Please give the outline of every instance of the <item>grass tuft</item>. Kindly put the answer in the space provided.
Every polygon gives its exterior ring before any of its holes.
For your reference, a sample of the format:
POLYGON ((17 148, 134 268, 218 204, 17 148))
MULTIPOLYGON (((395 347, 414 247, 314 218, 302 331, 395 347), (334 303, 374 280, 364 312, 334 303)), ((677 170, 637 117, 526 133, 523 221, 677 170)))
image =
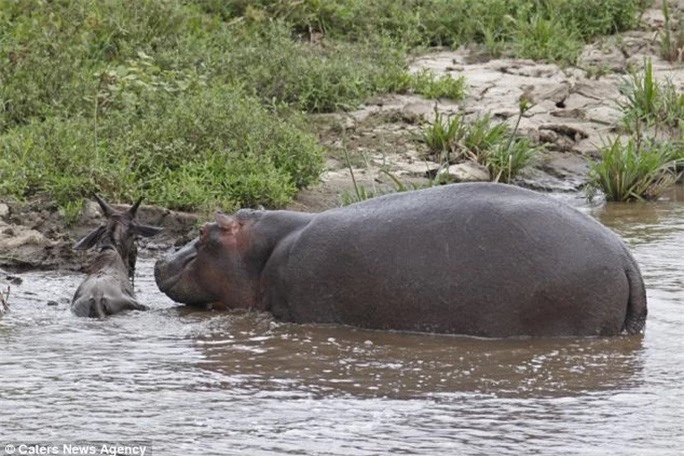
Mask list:
POLYGON ((665 20, 665 26, 660 32, 660 52, 662 57, 666 60, 680 63, 684 61, 684 14, 680 11, 678 12, 679 18, 672 18, 668 0, 662 0, 662 9, 665 20))
POLYGON ((454 78, 447 74, 438 77, 429 70, 424 70, 411 75, 410 83, 410 87, 413 92, 422 95, 426 98, 433 99, 445 98, 457 101, 463 100, 466 95, 466 79, 462 76, 454 78))
POLYGON ((510 182, 524 167, 529 165, 538 153, 540 148, 532 145, 528 138, 517 136, 517 130, 522 116, 531 106, 522 100, 516 124, 512 131, 506 123, 493 123, 491 117, 487 115, 467 125, 462 114, 446 117, 438 112, 435 113, 435 121, 427 125, 422 132, 422 139, 428 147, 430 153, 437 156, 440 163, 449 164, 470 160, 487 167, 494 181, 510 182))
POLYGON ((625 81, 621 90, 626 99, 621 105, 623 112, 623 123, 629 132, 638 132, 646 128, 653 128, 657 131, 664 129, 681 138, 684 125, 684 93, 679 92, 672 82, 659 83, 655 77, 651 60, 647 58, 644 63, 644 69, 641 73, 634 71, 625 81))
POLYGON ((684 157, 670 144, 659 144, 653 141, 641 143, 631 137, 624 146, 619 137, 602 150, 602 162, 592 163, 590 173, 590 191, 601 190, 609 201, 655 200, 671 185, 678 179, 677 167, 684 164, 684 157))

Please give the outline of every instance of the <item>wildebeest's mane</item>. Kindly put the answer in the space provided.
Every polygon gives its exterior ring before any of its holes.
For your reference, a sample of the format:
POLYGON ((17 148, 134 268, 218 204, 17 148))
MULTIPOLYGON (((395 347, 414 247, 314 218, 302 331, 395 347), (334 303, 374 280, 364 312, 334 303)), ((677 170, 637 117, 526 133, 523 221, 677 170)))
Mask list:
POLYGON ((114 246, 105 246, 89 263, 85 269, 86 273, 91 274, 95 273, 107 267, 115 266, 120 267, 123 271, 127 271, 127 266, 114 246))

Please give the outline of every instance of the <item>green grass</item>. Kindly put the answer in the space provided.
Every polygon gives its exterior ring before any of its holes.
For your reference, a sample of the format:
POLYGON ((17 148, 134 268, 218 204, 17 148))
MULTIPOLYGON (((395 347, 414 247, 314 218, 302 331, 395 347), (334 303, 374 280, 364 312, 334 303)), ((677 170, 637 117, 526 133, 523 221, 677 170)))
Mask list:
POLYGON ((463 157, 467 150, 462 147, 462 142, 468 130, 462 114, 450 116, 446 116, 440 113, 435 109, 435 120, 423 128, 421 135, 430 152, 438 157, 440 162, 445 161, 456 160, 463 157))
POLYGON ((684 94, 678 92, 675 86, 671 82, 659 83, 656 79, 651 61, 645 59, 643 72, 632 72, 623 84, 622 92, 626 100, 620 104, 623 114, 623 124, 630 135, 625 144, 618 138, 601 150, 602 156, 600 161, 592 161, 587 191, 589 198, 600 189, 608 201, 656 200, 670 186, 675 183, 684 167, 684 142, 682 135, 684 128, 684 94))
POLYGON ((466 95, 466 81, 463 76, 453 77, 447 74, 441 76, 437 76, 428 70, 424 70, 411 75, 408 82, 410 91, 422 95, 426 98, 431 99, 447 98, 457 101, 463 100, 466 95))
POLYGON ((660 41, 659 39, 661 57, 671 62, 678 62, 680 63, 684 61, 684 13, 678 10, 677 17, 672 18, 669 1, 663 0, 661 8, 665 19, 665 24, 663 28, 660 32, 660 41))
POLYGON ((225 2, 218 0, 196 0, 205 10, 220 15, 227 21, 245 19, 253 24, 277 20, 287 22, 298 35, 307 37, 318 34, 335 39, 359 42, 382 37, 406 47, 455 46, 471 43, 483 43, 494 54, 504 52, 521 57, 537 58, 564 63, 573 63, 579 54, 581 45, 597 36, 616 33, 634 27, 644 2, 639 0, 516 0, 402 0, 339 0, 332 2, 313 0, 296 1, 272 0, 225 2))
POLYGON ((681 148, 677 148, 672 144, 650 141, 643 143, 631 138, 624 144, 618 138, 602 150, 602 160, 591 164, 589 187, 590 194, 600 189, 609 201, 655 200, 670 186, 677 180, 677 167, 684 165, 684 158, 681 148))
POLYGON ((423 130, 421 136, 431 153, 440 163, 449 164, 471 160, 488 168, 493 181, 510 182, 523 168, 531 163, 539 152, 539 147, 532 145, 528 138, 516 135, 521 116, 531 107, 525 102, 521 102, 519 115, 515 126, 512 130, 506 123, 493 123, 491 117, 487 115, 475 120, 471 124, 466 123, 463 115, 447 116, 436 112, 434 122, 428 124, 423 130))
POLYGON ((547 16, 539 11, 528 18, 519 18, 516 22, 513 32, 515 55, 528 59, 553 61, 565 64, 575 64, 583 46, 583 41, 575 27, 567 28, 559 16, 547 16))
POLYGON ((130 125, 120 119, 130 118, 130 114, 119 112, 109 120, 80 117, 68 119, 53 118, 11 129, 0 137, 0 193, 27 196, 44 192, 64 205, 96 190, 119 200, 131 200, 137 195, 144 196, 146 201, 178 209, 231 209, 241 205, 281 206, 289 201, 298 189, 316 181, 321 170, 322 151, 312 136, 293 125, 293 118, 286 122, 272 116, 253 98, 232 87, 218 87, 208 91, 171 97, 147 107, 147 112, 130 125))
POLYGON ((633 71, 625 81, 621 90, 626 100, 621 105, 623 112, 623 123, 628 131, 639 133, 645 128, 654 128, 656 132, 664 130, 668 133, 681 138, 684 127, 684 93, 678 90, 672 82, 659 83, 656 79, 654 74, 651 60, 647 59, 644 63, 644 68, 642 72, 633 71))

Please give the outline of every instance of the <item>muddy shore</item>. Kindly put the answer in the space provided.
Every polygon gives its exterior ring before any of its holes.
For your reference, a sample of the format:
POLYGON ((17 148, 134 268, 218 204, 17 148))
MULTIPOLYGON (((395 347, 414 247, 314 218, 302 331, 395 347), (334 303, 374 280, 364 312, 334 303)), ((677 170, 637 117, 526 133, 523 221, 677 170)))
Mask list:
MULTIPOLYGON (((661 81, 670 80, 679 90, 684 91, 684 65, 665 61, 659 57, 658 36, 664 25, 664 18, 660 9, 649 9, 642 18, 642 29, 604 38, 586 47, 577 67, 561 68, 556 65, 517 59, 481 59, 478 49, 438 50, 416 58, 411 64, 412 71, 430 70, 438 75, 464 76, 468 84, 468 98, 462 102, 428 100, 416 95, 390 95, 373 100, 354 112, 313 116, 322 144, 331 152, 319 184, 301 192, 289 208, 294 210, 319 211, 340 205, 340 194, 353 191, 352 179, 341 152, 345 147, 353 157, 352 168, 358 184, 370 189, 392 189, 392 181, 381 170, 386 169, 406 183, 422 184, 428 181, 427 175, 440 165, 426 158, 426 146, 418 138, 422 125, 433 120, 436 113, 451 115, 462 112, 471 120, 489 113, 495 120, 509 122, 513 127, 521 95, 532 100, 535 106, 521 119, 520 130, 536 143, 545 145, 545 153, 516 179, 514 184, 548 192, 580 192, 587 181, 588 158, 597 158, 603 144, 621 135, 620 88, 630 70, 642 68, 645 57, 651 58, 656 78, 661 81)), ((98 204, 87 202, 79 220, 67 226, 63 212, 47 198, 20 203, 0 199, 0 286, 4 284, 7 273, 1 271, 19 271, 39 268, 81 270, 89 254, 72 251, 72 246, 82 236, 101 222, 98 204)), ((180 213, 157 207, 142 205, 138 216, 143 223, 165 227, 164 233, 152 239, 141 240, 141 255, 149 255, 186 242, 194 236, 196 227, 206 215, 180 213)))

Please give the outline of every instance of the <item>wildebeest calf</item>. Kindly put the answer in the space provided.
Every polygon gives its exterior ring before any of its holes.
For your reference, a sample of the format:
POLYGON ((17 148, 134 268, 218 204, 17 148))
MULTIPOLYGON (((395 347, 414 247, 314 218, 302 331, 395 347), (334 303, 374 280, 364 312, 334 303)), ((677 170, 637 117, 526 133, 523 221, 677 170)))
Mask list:
POLYGON ((137 250, 135 241, 138 236, 150 237, 160 232, 162 228, 140 224, 135 221, 135 216, 141 200, 137 201, 128 211, 119 211, 113 208, 98 196, 94 195, 106 218, 105 222, 82 239, 73 248, 79 250, 84 250, 96 247, 100 252, 89 266, 87 277, 77 289, 72 301, 71 309, 76 316, 101 318, 126 310, 146 310, 147 307, 137 302, 134 296, 133 281, 137 250))

